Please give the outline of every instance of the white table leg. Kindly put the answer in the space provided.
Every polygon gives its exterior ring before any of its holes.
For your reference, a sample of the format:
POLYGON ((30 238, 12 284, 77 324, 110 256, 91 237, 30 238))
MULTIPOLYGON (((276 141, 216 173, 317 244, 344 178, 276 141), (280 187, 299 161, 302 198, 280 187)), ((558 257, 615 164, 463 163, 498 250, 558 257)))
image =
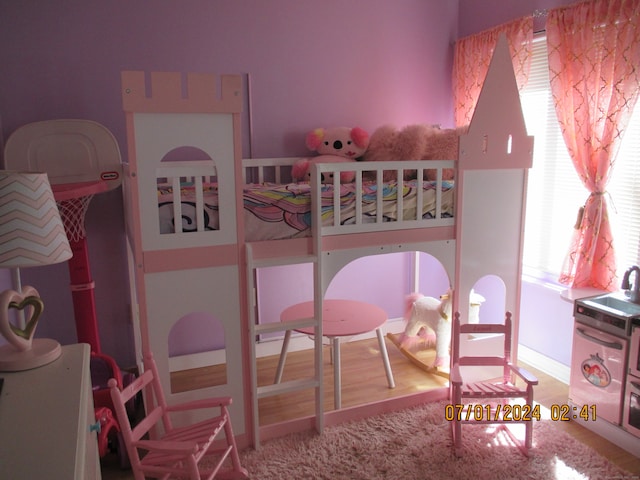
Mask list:
POLYGON ((341 376, 340 353, 340 341, 339 337, 333 337, 331 340, 333 346, 334 374, 334 406, 336 410, 341 409, 341 376))
POLYGON ((286 330, 282 346, 279 360, 275 377, 274 382, 276 384, 280 383, 282 376, 285 362, 289 343, 291 335, 291 330, 286 330))
POLYGON ((388 381, 389 388, 395 388, 395 384, 390 364, 387 350, 383 335, 381 329, 377 327, 376 332, 379 344, 380 350, 388 381))

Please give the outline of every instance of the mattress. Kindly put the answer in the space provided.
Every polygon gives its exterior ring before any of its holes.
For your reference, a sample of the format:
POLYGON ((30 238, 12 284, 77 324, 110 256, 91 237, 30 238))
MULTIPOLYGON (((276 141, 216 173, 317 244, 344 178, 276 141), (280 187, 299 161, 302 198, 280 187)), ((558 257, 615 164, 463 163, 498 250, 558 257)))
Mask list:
MULTIPOLYGON (((311 186, 306 183, 284 184, 263 183, 246 185, 243 190, 245 233, 246 241, 276 240, 311 236, 311 186)), ((416 214, 418 183, 414 180, 401 183, 391 182, 382 185, 383 221, 398 221, 397 195, 399 188, 402 192, 403 206, 402 220, 416 220, 416 214)), ((158 187, 158 199, 160 230, 162 234, 174 233, 174 193, 171 185, 161 183, 158 187)), ((182 184, 180 197, 183 232, 196 231, 196 198, 193 184, 182 184)), ((203 210, 205 230, 218 230, 218 199, 217 184, 203 185, 203 210)), ((340 224, 356 224, 356 183, 340 184, 340 224)), ((362 223, 374 222, 376 216, 378 188, 377 183, 363 183, 362 188, 362 223)), ((331 184, 322 186, 322 225, 334 225, 334 188, 331 184)), ((436 207, 436 181, 423 181, 423 218, 434 218, 436 207)), ((441 218, 452 217, 454 210, 454 184, 450 181, 443 181, 441 187, 441 218)))

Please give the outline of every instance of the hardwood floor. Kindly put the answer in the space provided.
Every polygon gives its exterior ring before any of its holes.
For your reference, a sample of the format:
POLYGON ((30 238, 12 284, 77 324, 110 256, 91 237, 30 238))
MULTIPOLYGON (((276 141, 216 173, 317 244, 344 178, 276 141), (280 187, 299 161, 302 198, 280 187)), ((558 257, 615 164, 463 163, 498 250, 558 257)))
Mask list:
MULTIPOLYGON (((382 400, 427 390, 447 386, 447 379, 441 376, 428 374, 423 370, 410 363, 389 340, 385 339, 391 367, 396 385, 393 389, 389 388, 377 340, 371 339, 346 343, 341 346, 342 398, 342 408, 349 407, 377 400, 382 400)), ((290 419, 314 414, 314 389, 290 394, 285 394, 266 398, 259 400, 260 425, 266 425, 290 419)), ((310 368, 313 364, 313 358, 310 351, 300 351, 287 354, 282 381, 301 379, 310 375, 310 368)), ((334 397, 333 366, 330 361, 330 348, 326 345, 323 352, 324 362, 324 410, 329 411, 334 410, 334 397)), ((258 381, 259 386, 273 384, 279 356, 273 356, 260 359, 258 381)), ((435 355, 434 351, 429 351, 424 358, 430 365, 435 355)))
MULTIPOLYGON (((387 339, 387 347, 396 385, 394 389, 388 388, 377 340, 371 339, 346 343, 341 347, 342 365, 342 406, 346 407, 440 387, 448 385, 444 376, 430 374, 412 363, 387 339)), ((262 399, 259 404, 261 426, 314 413, 314 392, 311 390, 262 399)), ((640 477, 640 460, 619 447, 609 442, 574 422, 557 422, 557 426, 600 453, 614 463, 640 477)), ((553 404, 565 404, 568 396, 568 386, 552 377, 527 365, 523 365, 539 378, 535 393, 536 401, 548 408, 553 404)), ((308 376, 313 364, 311 351, 288 353, 282 381, 308 376)), ((130 471, 122 471, 118 465, 116 455, 108 454, 102 461, 102 475, 105 480, 121 480, 133 478, 130 471)), ((324 406, 326 411, 333 410, 333 368, 330 362, 329 346, 324 351, 324 382, 325 387, 324 406)), ((266 385, 273 382, 277 364, 278 355, 259 359, 259 385, 266 385)), ((192 386, 202 385, 207 376, 200 370, 192 374, 192 386)), ((427 362, 433 361, 433 351, 421 352, 421 357, 427 362)), ((183 389, 189 383, 188 376, 183 374, 180 380, 183 389)))

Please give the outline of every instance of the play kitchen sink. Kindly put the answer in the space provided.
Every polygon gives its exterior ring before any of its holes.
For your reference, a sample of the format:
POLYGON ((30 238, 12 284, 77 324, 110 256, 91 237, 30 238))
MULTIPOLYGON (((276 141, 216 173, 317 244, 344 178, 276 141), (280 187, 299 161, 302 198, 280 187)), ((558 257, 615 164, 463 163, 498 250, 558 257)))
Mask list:
POLYGON ((621 286, 621 291, 603 294, 576 300, 574 306, 574 316, 576 321, 615 335, 626 337, 630 336, 633 325, 640 325, 640 266, 634 265, 625 272, 621 286), (635 282, 631 283, 631 278, 635 275, 635 282))
POLYGON ((606 310, 618 315, 627 316, 635 316, 640 314, 640 305, 631 302, 625 297, 618 293, 611 293, 592 297, 586 299, 585 303, 591 305, 602 306, 606 308, 606 310))
POLYGON ((640 322, 640 305, 635 303, 631 302, 624 292, 611 292, 613 293, 603 294, 576 300, 574 308, 574 313, 576 321, 589 324, 604 331, 620 336, 626 336, 631 334, 631 327, 634 321, 640 322))

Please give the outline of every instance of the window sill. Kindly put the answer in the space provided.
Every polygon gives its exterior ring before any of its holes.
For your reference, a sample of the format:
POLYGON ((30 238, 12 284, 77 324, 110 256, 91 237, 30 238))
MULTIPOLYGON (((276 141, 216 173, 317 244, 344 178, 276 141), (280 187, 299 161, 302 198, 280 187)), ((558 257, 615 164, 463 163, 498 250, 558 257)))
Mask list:
POLYGON ((561 298, 566 301, 572 303, 576 300, 582 298, 603 294, 608 292, 594 288, 590 287, 585 287, 583 288, 572 288, 566 289, 561 292, 561 298))
POLYGON ((576 288, 568 288, 564 285, 542 278, 531 275, 523 275, 523 281, 532 284, 540 286, 557 292, 563 300, 572 303, 577 299, 603 294, 608 292, 602 290, 590 287, 576 288))

